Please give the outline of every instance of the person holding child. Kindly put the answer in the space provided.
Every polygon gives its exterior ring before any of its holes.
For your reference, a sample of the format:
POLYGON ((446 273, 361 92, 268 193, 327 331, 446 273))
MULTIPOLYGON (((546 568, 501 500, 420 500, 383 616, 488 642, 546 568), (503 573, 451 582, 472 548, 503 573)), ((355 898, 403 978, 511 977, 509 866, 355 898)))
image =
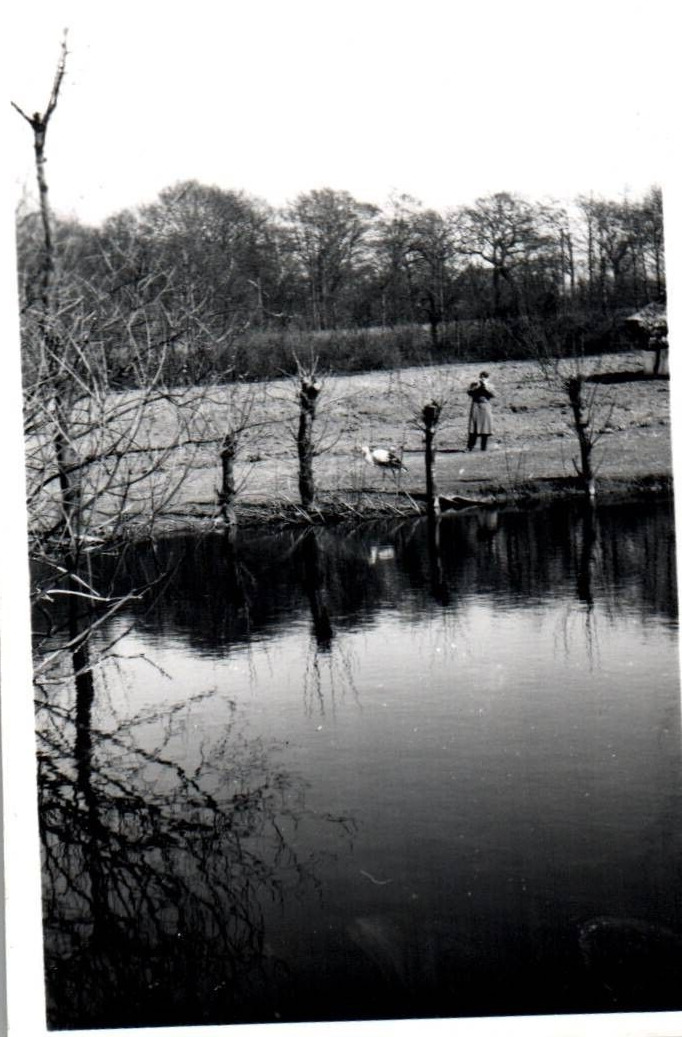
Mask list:
POLYGON ((469 416, 467 450, 472 451, 477 441, 480 436, 480 447, 484 452, 487 448, 488 437, 492 434, 492 412, 490 401, 495 395, 488 380, 489 376, 486 370, 479 374, 478 380, 472 382, 467 392, 471 400, 469 416))

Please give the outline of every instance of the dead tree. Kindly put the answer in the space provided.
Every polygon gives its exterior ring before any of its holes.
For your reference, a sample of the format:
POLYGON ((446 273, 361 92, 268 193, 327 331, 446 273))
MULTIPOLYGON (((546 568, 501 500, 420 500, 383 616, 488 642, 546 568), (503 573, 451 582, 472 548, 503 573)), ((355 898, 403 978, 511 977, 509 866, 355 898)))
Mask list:
POLYGON ((426 369, 417 379, 406 385, 403 391, 406 405, 411 415, 407 424, 421 435, 424 446, 425 494, 427 515, 436 519, 440 514, 440 498, 435 474, 436 456, 436 436, 446 408, 450 406, 454 395, 459 390, 451 371, 440 368, 426 369))
POLYGON ((49 122, 56 108, 62 83, 66 69, 67 48, 65 33, 61 46, 60 56, 48 104, 44 113, 36 112, 30 117, 15 102, 11 102, 15 109, 30 126, 33 132, 36 177, 38 185, 44 244, 42 257, 40 295, 44 323, 43 328, 45 335, 49 334, 49 318, 51 313, 53 300, 52 289, 55 267, 51 212, 48 197, 48 186, 45 174, 45 144, 49 122))
POLYGON ((63 346, 59 332, 55 286, 56 257, 48 185, 45 171, 46 157, 45 150, 48 127, 56 108, 66 69, 67 50, 65 33, 61 46, 60 55, 48 103, 44 113, 36 112, 30 117, 14 102, 10 103, 32 129, 40 213, 43 234, 39 272, 38 309, 36 320, 41 356, 51 397, 48 404, 53 413, 52 432, 52 446, 60 491, 61 517, 66 535, 73 541, 79 534, 79 469, 73 465, 73 452, 68 436, 68 414, 71 402, 69 380, 64 371, 61 357, 63 346))
MULTIPOLYGON (((46 177, 46 139, 65 73, 67 54, 64 40, 46 111, 29 116, 13 105, 32 129, 40 210, 39 264, 28 274, 31 279, 30 303, 22 308, 21 330, 27 500, 31 560, 45 577, 32 588, 32 605, 45 622, 45 631, 34 630, 34 683, 74 679, 79 707, 86 714, 91 693, 88 670, 104 659, 111 646, 99 640, 94 650, 92 635, 139 591, 119 595, 90 564, 98 545, 119 540, 126 526, 143 521, 147 530, 174 498, 193 469, 193 460, 205 442, 200 435, 206 391, 174 391, 164 381, 167 339, 158 319, 162 304, 154 293, 172 289, 172 276, 155 269, 140 280, 142 303, 131 311, 103 274, 91 281, 73 277, 60 261, 46 177), (119 328, 135 378, 133 393, 113 393, 106 356, 107 341, 97 333, 98 301, 106 301, 109 320, 119 328)), ((153 580, 138 593, 152 592, 153 580)))

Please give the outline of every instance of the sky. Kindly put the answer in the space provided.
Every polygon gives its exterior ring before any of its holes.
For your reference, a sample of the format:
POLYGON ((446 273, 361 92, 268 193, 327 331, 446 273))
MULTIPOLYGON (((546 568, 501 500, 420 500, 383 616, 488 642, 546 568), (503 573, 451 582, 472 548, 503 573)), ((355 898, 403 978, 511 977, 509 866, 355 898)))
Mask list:
MULTIPOLYGON (((672 4, 663 0, 572 0, 487 0, 344 0, 195 0, 183 2, 82 0, 15 0, 7 13, 5 71, 10 98, 28 113, 46 108, 64 28, 68 28, 68 71, 48 136, 48 174, 54 210, 96 224, 114 212, 154 200, 165 186, 187 179, 240 190, 280 206, 305 191, 325 186, 348 191, 359 200, 383 205, 392 193, 406 193, 441 211, 495 191, 511 190, 531 198, 573 199, 577 194, 641 196, 654 182, 664 186, 675 154, 667 97, 673 34, 672 4)), ((12 195, 33 190, 32 131, 13 110, 8 126, 12 195)))

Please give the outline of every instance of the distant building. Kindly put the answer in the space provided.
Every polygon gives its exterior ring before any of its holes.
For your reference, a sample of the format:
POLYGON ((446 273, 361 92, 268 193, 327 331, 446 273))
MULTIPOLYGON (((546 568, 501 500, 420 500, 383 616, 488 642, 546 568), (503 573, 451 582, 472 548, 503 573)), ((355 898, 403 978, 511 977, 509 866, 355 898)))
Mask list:
POLYGON ((636 347, 653 354, 653 375, 668 374, 668 333, 667 312, 664 303, 651 302, 624 321, 628 333, 636 347))

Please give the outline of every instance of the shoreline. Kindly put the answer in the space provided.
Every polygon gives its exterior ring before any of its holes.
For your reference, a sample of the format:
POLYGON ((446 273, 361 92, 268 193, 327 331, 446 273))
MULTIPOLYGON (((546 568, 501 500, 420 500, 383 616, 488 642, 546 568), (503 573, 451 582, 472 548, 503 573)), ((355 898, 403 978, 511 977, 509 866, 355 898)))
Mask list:
MULTIPOLYGON (((216 532, 231 532, 236 535, 244 532, 293 528, 332 528, 343 525, 362 525, 377 520, 427 518, 427 513, 424 493, 399 493, 362 489, 341 494, 321 493, 318 505, 308 513, 296 502, 284 499, 276 504, 252 500, 238 501, 236 505, 237 521, 229 525, 220 517, 218 504, 196 502, 190 509, 167 514, 151 523, 142 520, 127 531, 127 538, 136 542, 153 537, 198 535, 216 532)), ((596 507, 647 501, 674 501, 674 484, 672 475, 652 475, 635 478, 609 478, 598 482, 596 498, 588 499, 577 478, 538 479, 520 485, 511 493, 503 487, 482 484, 476 489, 469 489, 466 496, 440 494, 441 517, 481 510, 512 511, 530 511, 557 504, 587 504, 596 507)))

